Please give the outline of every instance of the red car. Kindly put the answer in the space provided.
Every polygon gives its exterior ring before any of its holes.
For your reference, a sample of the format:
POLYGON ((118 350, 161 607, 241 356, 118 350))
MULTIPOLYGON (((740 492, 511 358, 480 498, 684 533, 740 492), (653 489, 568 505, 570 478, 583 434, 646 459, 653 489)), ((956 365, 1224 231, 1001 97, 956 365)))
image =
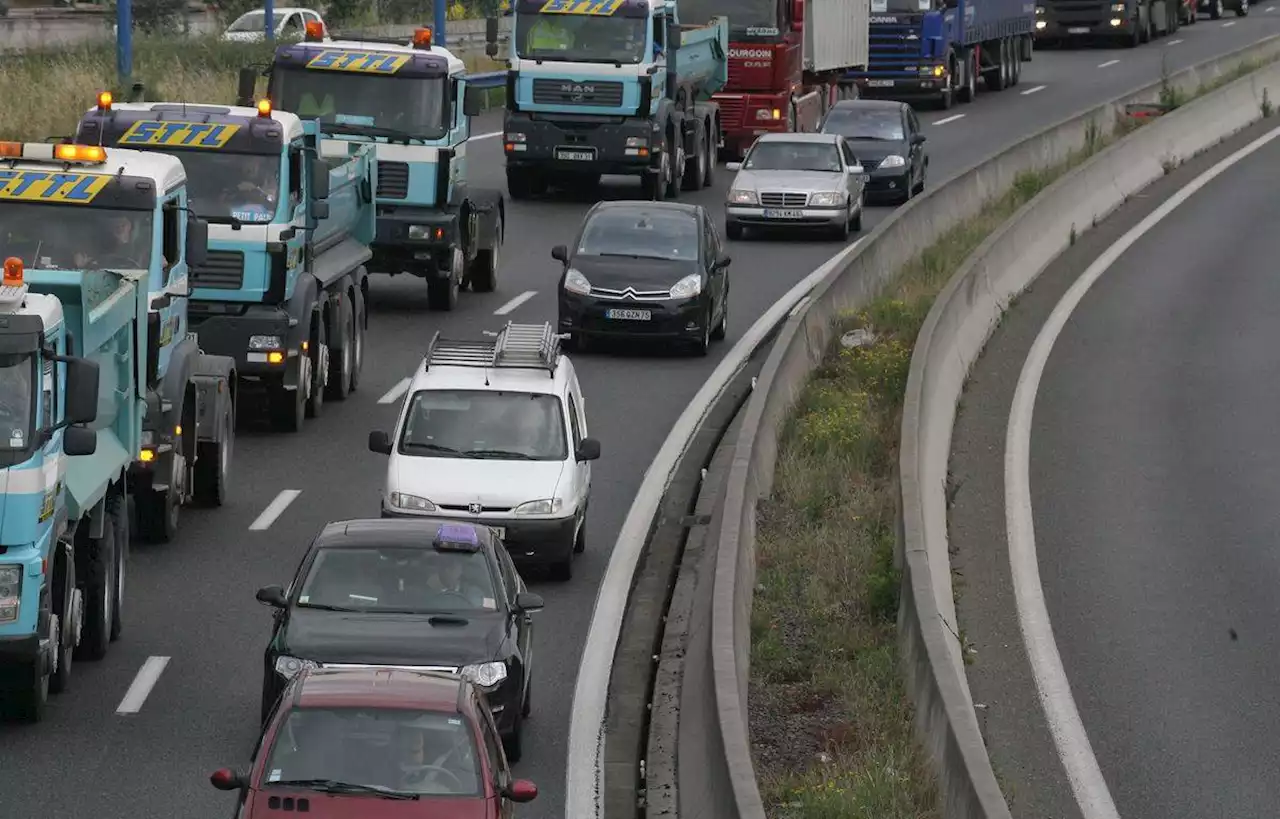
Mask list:
POLYGON ((244 774, 224 767, 209 777, 215 789, 240 792, 239 819, 278 819, 280 810, 305 813, 316 819, 512 819, 515 804, 534 800, 538 790, 532 782, 512 778, 497 730, 480 692, 468 681, 435 673, 392 668, 303 669, 285 688, 264 728, 251 770, 244 774))

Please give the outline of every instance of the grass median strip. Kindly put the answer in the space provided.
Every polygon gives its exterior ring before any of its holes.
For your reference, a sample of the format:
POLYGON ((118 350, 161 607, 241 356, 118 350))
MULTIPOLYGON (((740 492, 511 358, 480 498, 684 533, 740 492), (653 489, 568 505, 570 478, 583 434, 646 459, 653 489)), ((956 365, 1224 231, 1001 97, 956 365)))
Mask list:
MULTIPOLYGON (((901 410, 913 343, 937 294, 983 240, 1053 181, 1145 121, 1125 119, 1108 129, 1089 129, 1084 145, 1061 164, 1018 176, 1011 188, 920 252, 867 307, 838 318, 833 347, 800 396, 783 432, 772 497, 761 502, 757 528, 757 585, 753 603, 750 708, 751 734, 763 799, 771 819, 930 819, 942 813, 933 770, 914 735, 913 712, 900 672, 895 624, 902 578, 894 566, 896 520, 894 470, 898 454, 901 410)), ((1171 109, 1221 85, 1225 79, 1180 96, 1160 95, 1171 109)), ((1262 115, 1271 116, 1270 102, 1264 102, 1262 115)))

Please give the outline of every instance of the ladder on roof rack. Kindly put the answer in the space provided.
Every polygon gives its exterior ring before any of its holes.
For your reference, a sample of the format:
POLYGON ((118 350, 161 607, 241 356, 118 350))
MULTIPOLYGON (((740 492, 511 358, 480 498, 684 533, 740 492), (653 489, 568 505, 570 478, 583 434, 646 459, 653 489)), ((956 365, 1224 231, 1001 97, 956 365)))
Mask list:
POLYGON ((545 369, 553 378, 561 353, 561 342, 566 336, 555 333, 550 323, 536 325, 508 323, 498 332, 485 332, 492 338, 483 340, 443 339, 439 330, 434 334, 424 361, 424 370, 428 370, 432 365, 486 368, 545 369))

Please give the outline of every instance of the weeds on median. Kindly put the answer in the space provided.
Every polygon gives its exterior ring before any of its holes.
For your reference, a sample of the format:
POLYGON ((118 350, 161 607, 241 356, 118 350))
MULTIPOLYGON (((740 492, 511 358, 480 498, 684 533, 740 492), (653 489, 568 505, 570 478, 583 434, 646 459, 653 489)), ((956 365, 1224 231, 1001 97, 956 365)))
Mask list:
MULTIPOLYGON (((100 90, 115 90, 118 100, 126 97, 125 90, 117 88, 115 43, 89 43, 52 50, 6 54, 0 65, 0 97, 5 103, 0 109, 0 140, 40 141, 53 136, 69 136, 100 90)), ((134 38, 133 80, 144 84, 148 100, 159 100, 231 104, 235 99, 238 69, 249 64, 267 65, 275 48, 270 44, 223 42, 213 37, 182 39, 161 36, 134 38)), ((493 71, 502 66, 486 57, 465 56, 471 71, 493 71)), ((265 79, 259 82, 259 93, 265 93, 265 79)))
MULTIPOLYGON (((913 343, 937 294, 983 240, 1054 180, 1141 124, 1122 117, 1111 129, 1088 128, 1084 145, 1063 163, 1019 176, 1009 190, 926 248, 867 307, 839 319, 834 337, 861 328, 865 344, 845 348, 837 343, 802 393, 783 433, 772 497, 761 502, 757 530, 757 585, 753 603, 750 708, 751 734, 765 807, 772 819, 928 819, 941 815, 935 777, 914 734, 912 707, 899 672, 896 624, 901 578, 894 564, 896 528, 895 475, 902 404, 913 343)), ((1178 100, 1179 105, 1249 71, 1240 68, 1178 100)))

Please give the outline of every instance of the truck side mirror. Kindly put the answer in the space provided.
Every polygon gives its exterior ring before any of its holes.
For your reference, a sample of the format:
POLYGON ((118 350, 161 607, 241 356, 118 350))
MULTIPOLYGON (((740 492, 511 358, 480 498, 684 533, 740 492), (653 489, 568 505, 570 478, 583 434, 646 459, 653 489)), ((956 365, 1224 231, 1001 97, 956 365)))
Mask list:
POLYGON ((668 25, 667 29, 665 50, 670 53, 681 48, 682 44, 682 29, 676 24, 673 23, 668 25))
POLYGON ((313 201, 310 206, 310 214, 313 220, 319 221, 328 218, 330 214, 330 207, 328 202, 322 201, 313 201))
POLYGON ((323 200, 328 198, 330 194, 330 187, 329 164, 322 158, 316 157, 311 160, 311 181, 314 198, 318 200, 323 200))
POLYGON ((464 114, 469 117, 474 117, 482 114, 487 101, 485 95, 485 89, 473 86, 468 83, 464 93, 463 108, 464 114))
POLYGON ((205 265, 207 259, 208 231, 208 222, 196 216, 189 216, 187 224, 186 243, 186 261, 189 268, 205 265))
POLYGON ((96 453, 96 431, 82 426, 70 426, 65 428, 63 435, 63 451, 66 456, 87 456, 96 453))
POLYGON ((493 16, 488 16, 485 20, 485 52, 488 57, 493 58, 498 54, 499 21, 497 17, 493 16))
POLYGON ((253 68, 247 67, 239 69, 237 91, 237 106, 252 107, 256 93, 256 87, 259 71, 253 68))
POLYGON ((87 424, 96 420, 98 411, 99 367, 97 363, 83 358, 70 358, 65 361, 66 398, 64 404, 64 424, 87 424))

